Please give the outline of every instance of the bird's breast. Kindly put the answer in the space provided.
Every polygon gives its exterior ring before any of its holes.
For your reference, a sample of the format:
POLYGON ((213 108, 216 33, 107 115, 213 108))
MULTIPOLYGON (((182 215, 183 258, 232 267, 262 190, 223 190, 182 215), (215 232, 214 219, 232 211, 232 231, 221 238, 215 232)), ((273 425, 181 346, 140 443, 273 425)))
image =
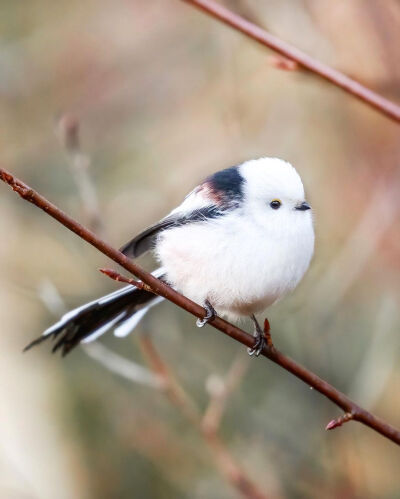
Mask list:
POLYGON ((250 225, 224 224, 218 221, 189 225, 168 230, 161 234, 156 244, 156 254, 167 274, 168 280, 181 292, 201 305, 207 299, 212 303, 217 312, 231 316, 243 316, 262 311, 296 286, 308 267, 312 255, 313 245, 313 233, 293 237, 275 238, 250 225))

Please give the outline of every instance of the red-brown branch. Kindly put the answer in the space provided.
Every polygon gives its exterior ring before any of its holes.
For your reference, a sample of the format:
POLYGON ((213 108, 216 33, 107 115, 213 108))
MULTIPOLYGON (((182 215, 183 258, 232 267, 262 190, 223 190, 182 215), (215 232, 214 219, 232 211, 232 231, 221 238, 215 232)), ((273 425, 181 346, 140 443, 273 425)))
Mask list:
POLYGON ((353 79, 308 55, 290 44, 269 33, 264 29, 249 21, 225 7, 212 0, 182 0, 198 8, 222 22, 241 32, 257 42, 275 51, 291 60, 296 62, 299 66, 305 68, 359 99, 395 121, 400 123, 400 106, 376 93, 353 79))
POLYGON ((153 292, 152 288, 144 283, 145 282, 134 280, 136 279, 127 278, 123 276, 117 272, 111 269, 105 268, 101 268, 98 270, 112 279, 118 282, 122 282, 133 285, 134 286, 139 289, 144 290, 149 292, 153 292))
POLYGON ((346 413, 339 417, 330 421, 327 425, 325 429, 328 430, 332 430, 343 425, 344 424, 354 419, 354 415, 350 412, 346 412, 346 413))
MULTIPOLYGON (((152 291, 177 305, 198 318, 203 318, 206 312, 202 307, 174 290, 166 284, 144 270, 124 255, 66 214, 45 198, 4 169, 0 168, 0 179, 11 186, 22 198, 37 206, 93 246, 151 287, 152 291)), ((348 397, 318 376, 277 350, 266 345, 261 354, 294 375, 329 399, 346 413, 352 413, 354 421, 358 421, 391 440, 400 445, 400 431, 356 404, 348 397)), ((253 348, 255 341, 253 337, 244 331, 220 318, 217 317, 210 322, 211 326, 219 330, 247 347, 253 348)))

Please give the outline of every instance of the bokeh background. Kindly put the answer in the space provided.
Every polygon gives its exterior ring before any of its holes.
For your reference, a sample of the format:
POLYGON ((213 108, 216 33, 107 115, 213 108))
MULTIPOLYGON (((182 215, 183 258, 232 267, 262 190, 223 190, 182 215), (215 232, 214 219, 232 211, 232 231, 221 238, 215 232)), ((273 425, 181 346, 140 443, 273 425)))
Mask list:
MULTIPOLYGON (((301 173, 315 213, 316 253, 309 273, 294 294, 268 311, 276 346, 394 425, 400 426, 399 199, 400 134, 398 125, 309 73, 276 69, 275 55, 178 0, 95 0, 62 2, 0 0, 0 162, 76 218, 92 226, 117 248, 176 205, 197 182, 215 170, 258 156, 279 156, 293 163, 301 173), (73 135, 79 121, 79 150, 73 135)), ((223 470, 227 454, 269 498, 400 498, 400 454, 395 445, 355 422, 327 434, 323 427, 341 411, 280 368, 262 359, 250 362, 244 348, 210 328, 197 329, 191 316, 166 303, 149 315, 141 326, 201 414, 224 410, 217 434, 225 451, 211 445, 185 412, 185 403, 177 403, 163 391, 134 379, 135 365, 147 366, 139 333, 119 341, 109 333, 93 351, 79 348, 64 360, 49 353, 49 344, 23 355, 22 347, 52 323, 65 307, 73 307, 118 287, 96 270, 110 261, 2 185, 0 196, 0 497, 9 499, 158 498, 221 498, 241 497, 223 470)), ((267 0, 237 0, 224 3, 302 49, 354 77, 389 98, 400 101, 400 3, 396 0, 267 0)), ((149 258, 141 263, 152 268, 149 258)))

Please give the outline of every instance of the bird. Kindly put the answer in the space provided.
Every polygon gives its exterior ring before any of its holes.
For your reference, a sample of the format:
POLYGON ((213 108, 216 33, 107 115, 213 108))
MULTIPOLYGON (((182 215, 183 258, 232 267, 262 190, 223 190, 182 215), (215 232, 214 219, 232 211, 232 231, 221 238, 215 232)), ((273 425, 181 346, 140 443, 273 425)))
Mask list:
MULTIPOLYGON (((216 172, 207 177, 184 198, 183 202, 158 222, 143 231, 123 246, 120 251, 130 258, 136 258, 149 251, 153 252, 160 265, 152 274, 206 309, 206 317, 197 320, 197 326, 202 327, 218 315, 234 322, 248 316, 253 321, 255 344, 247 352, 258 357, 264 346, 265 338, 256 316, 294 290, 308 269, 313 255, 315 238, 311 206, 306 200, 301 177, 290 163, 275 157, 260 157, 216 172)), ((116 337, 124 337, 133 331, 145 314, 164 299, 146 290, 129 285, 66 313, 61 319, 28 345, 25 350, 51 338, 55 341, 51 351, 59 351, 64 356, 80 343, 87 343, 95 340, 112 328, 116 337)))

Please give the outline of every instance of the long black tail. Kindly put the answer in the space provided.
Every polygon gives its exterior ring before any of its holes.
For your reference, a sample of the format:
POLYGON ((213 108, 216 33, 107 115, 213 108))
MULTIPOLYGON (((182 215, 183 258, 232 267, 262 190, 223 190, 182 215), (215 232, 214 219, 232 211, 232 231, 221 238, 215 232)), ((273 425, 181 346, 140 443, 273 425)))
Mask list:
MULTIPOLYGON (((145 290, 141 290, 129 285, 119 290, 66 313, 58 322, 49 328, 39 337, 26 346, 24 352, 50 338, 58 341, 53 345, 52 352, 61 351, 63 357, 80 343, 86 343, 96 339, 114 326, 114 334, 119 337, 125 336, 131 332, 150 308, 160 302, 163 299, 145 290)), ((152 273, 161 280, 164 274, 161 268, 152 273)))

